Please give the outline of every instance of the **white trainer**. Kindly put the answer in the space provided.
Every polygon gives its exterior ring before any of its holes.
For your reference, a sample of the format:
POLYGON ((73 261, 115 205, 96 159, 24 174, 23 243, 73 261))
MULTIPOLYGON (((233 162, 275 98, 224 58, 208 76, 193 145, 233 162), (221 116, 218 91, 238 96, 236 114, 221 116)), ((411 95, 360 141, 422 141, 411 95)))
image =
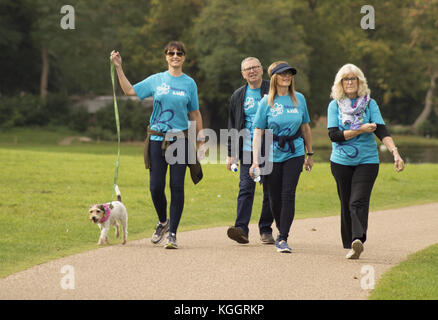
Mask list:
POLYGON ((353 241, 352 245, 352 249, 347 253, 346 258, 347 259, 359 259, 360 256, 364 249, 363 243, 358 239, 357 239, 353 241))

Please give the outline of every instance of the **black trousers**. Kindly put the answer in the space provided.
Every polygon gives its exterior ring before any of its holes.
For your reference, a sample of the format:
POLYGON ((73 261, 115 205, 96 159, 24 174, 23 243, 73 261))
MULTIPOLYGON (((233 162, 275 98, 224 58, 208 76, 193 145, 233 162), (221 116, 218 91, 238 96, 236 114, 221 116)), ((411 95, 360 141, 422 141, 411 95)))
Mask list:
MULTIPOLYGON (((188 146, 187 139, 178 139, 176 143, 185 143, 185 158, 182 163, 168 164, 161 150, 161 141, 150 141, 150 161, 151 165, 150 170, 150 191, 153 203, 157 213, 160 222, 165 222, 167 218, 167 201, 165 193, 166 176, 168 166, 170 166, 170 192, 171 196, 170 209, 170 219, 169 232, 176 233, 182 214, 184 206, 184 186, 185 176, 188 160, 188 146)), ((174 154, 176 157, 176 150, 174 154)))
POLYGON ((273 215, 279 232, 279 240, 287 240, 294 217, 295 213, 295 194, 300 175, 302 171, 304 162, 304 156, 292 158, 284 162, 277 163, 273 163, 273 169, 271 173, 265 177, 265 182, 268 186, 268 191, 271 209, 273 215))
POLYGON ((347 166, 331 162, 331 171, 336 181, 338 194, 341 204, 341 234, 343 247, 347 249, 351 249, 351 245, 354 240, 359 239, 365 243, 368 224, 369 206, 372 189, 378 174, 379 168, 379 164, 363 164, 355 166, 347 166))

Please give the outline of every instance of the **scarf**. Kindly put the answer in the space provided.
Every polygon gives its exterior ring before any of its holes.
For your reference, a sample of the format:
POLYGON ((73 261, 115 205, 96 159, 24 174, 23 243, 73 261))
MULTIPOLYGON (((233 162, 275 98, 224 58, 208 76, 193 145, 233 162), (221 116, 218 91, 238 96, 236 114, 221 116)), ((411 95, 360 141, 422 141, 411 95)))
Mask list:
POLYGON ((338 105, 341 112, 342 118, 342 125, 350 124, 350 130, 359 130, 361 125, 363 124, 363 120, 365 111, 367 105, 370 100, 370 95, 366 95, 361 97, 357 98, 353 105, 350 98, 346 97, 338 101, 338 105))

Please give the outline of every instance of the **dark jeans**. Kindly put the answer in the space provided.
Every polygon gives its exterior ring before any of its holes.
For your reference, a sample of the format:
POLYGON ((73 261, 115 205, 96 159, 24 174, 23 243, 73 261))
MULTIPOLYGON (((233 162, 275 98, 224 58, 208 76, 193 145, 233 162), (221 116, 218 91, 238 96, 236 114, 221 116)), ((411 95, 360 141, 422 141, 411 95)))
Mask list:
POLYGON ((287 241, 289 233, 295 214, 295 193, 304 162, 304 156, 292 158, 284 162, 277 163, 273 163, 273 169, 271 174, 267 176, 265 180, 267 183, 271 209, 273 215, 280 233, 278 239, 287 241))
POLYGON ((378 174, 379 168, 379 164, 363 164, 356 166, 350 166, 342 165, 331 162, 331 170, 337 184, 337 189, 341 205, 341 235, 344 248, 351 249, 351 245, 354 240, 359 239, 365 243, 368 224, 369 204, 373 186, 378 174))
POLYGON ((171 196, 170 209, 170 221, 169 232, 176 233, 182 214, 184 206, 184 184, 185 176, 188 160, 188 146, 187 139, 179 139, 176 143, 185 143, 185 161, 182 163, 177 163, 169 165, 166 161, 165 157, 162 153, 161 146, 161 141, 150 141, 150 161, 151 165, 150 170, 150 191, 153 203, 157 213, 160 222, 165 222, 167 218, 167 201, 165 193, 165 188, 167 169, 170 165, 170 192, 171 196))
MULTIPOLYGON (((244 165, 241 160, 240 171, 240 175, 239 192, 237 200, 237 217, 234 226, 242 228, 247 236, 249 232, 248 225, 250 221, 252 210, 256 183, 250 178, 249 171, 251 165, 245 164, 244 165)), ((263 187, 263 198, 262 209, 259 222, 259 228, 260 234, 266 233, 268 234, 272 234, 272 230, 271 226, 273 221, 273 217, 270 210, 268 193, 266 184, 264 182, 263 187)))

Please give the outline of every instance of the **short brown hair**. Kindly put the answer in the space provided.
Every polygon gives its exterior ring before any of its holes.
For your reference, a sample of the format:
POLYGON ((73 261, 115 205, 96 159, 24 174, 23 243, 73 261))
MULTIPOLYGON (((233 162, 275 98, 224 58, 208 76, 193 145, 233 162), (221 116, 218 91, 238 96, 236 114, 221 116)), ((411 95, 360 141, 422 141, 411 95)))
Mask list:
POLYGON ((186 54, 185 47, 184 43, 183 43, 180 41, 171 41, 165 46, 164 51, 164 52, 166 55, 168 51, 173 48, 177 49, 179 51, 183 52, 184 56, 186 54))

